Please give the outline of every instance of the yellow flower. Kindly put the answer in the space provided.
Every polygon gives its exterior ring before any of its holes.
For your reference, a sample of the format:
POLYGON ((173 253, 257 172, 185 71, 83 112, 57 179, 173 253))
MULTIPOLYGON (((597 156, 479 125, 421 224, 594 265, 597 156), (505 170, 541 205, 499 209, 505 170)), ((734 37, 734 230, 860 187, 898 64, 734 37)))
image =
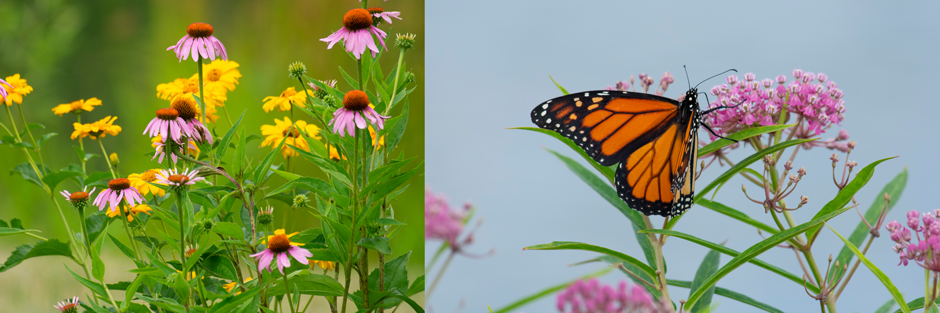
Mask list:
POLYGON ((88 112, 93 110, 94 106, 98 106, 102 105, 102 101, 94 97, 87 100, 80 99, 66 104, 61 104, 57 106, 52 109, 55 115, 61 116, 67 113, 80 114, 84 112, 88 112))
POLYGON ((320 140, 319 127, 312 124, 308 124, 302 120, 297 120, 293 129, 291 129, 292 121, 287 117, 282 121, 275 118, 275 125, 265 125, 261 126, 262 135, 267 136, 260 147, 272 146, 272 149, 278 147, 284 140, 284 145, 282 149, 282 154, 284 158, 295 157, 300 155, 288 145, 294 146, 309 152, 310 150, 305 136, 320 140))
POLYGON ((7 86, 0 84, 0 87, 5 88, 8 94, 5 100, 6 106, 11 106, 14 101, 18 104, 21 104, 23 100, 23 96, 29 94, 33 89, 31 86, 27 85, 27 81, 21 78, 19 73, 9 76, 5 80, 11 86, 7 86))
MULTIPOLYGON (((223 284, 223 288, 227 291, 225 292, 231 292, 237 284, 237 283, 233 281, 233 282, 225 284, 223 284)), ((246 283, 254 279, 252 277, 248 277, 244 279, 244 283, 246 283)), ((240 292, 236 292, 236 295, 240 294, 242 292, 238 291, 240 292)))
POLYGON ((291 109, 292 103, 304 108, 306 108, 307 98, 308 93, 312 96, 314 95, 305 90, 297 92, 294 87, 289 87, 278 96, 270 96, 263 99, 263 108, 266 112, 270 112, 276 108, 280 111, 287 111, 291 109))
MULTIPOLYGON (((130 174, 128 178, 130 180, 131 186, 137 189, 144 196, 151 193, 160 197, 165 196, 165 190, 158 187, 153 184, 156 180, 156 175, 161 169, 151 169, 139 174, 135 173, 130 174)), ((159 136, 154 138, 159 139, 159 136)))
POLYGON ((233 91, 238 83, 238 79, 242 76, 238 70, 239 64, 233 61, 217 59, 203 66, 204 83, 207 89, 219 88, 224 90, 233 91))
POLYGON ((312 271, 318 266, 323 269, 325 273, 326 272, 334 269, 336 264, 332 261, 322 261, 310 259, 308 259, 312 271))
POLYGON ((385 142, 385 135, 382 135, 379 139, 378 145, 376 145, 376 133, 373 127, 371 125, 367 127, 370 135, 372 144, 375 148, 377 150, 384 146, 385 142))
MULTIPOLYGON (((179 97, 189 96, 193 94, 199 96, 199 85, 198 74, 194 74, 190 79, 179 78, 169 83, 157 85, 157 95, 160 99, 169 100, 171 103, 179 97)), ((206 107, 206 113, 208 121, 213 122, 217 120, 218 116, 213 114, 217 112, 216 106, 224 106, 224 101, 227 101, 226 89, 218 84, 211 87, 207 85, 204 96, 205 96, 204 102, 206 107)), ((201 109, 196 105, 197 114, 201 121, 201 109)))
MULTIPOLYGON (((145 213, 149 215, 152 210, 147 204, 139 204, 128 210, 127 205, 122 205, 123 210, 128 222, 133 222, 134 216, 140 213, 145 213)), ((118 211, 116 210, 109 209, 106 214, 110 217, 115 217, 119 215, 118 211)))
POLYGON ((109 116, 93 123, 86 124, 72 123, 75 129, 71 136, 73 140, 77 138, 91 137, 91 139, 98 139, 103 137, 107 134, 116 135, 122 130, 121 126, 113 125, 113 124, 117 117, 109 116))
POLYGON ((329 151, 329 156, 331 160, 340 160, 342 157, 342 160, 346 160, 346 156, 341 156, 336 147, 332 145, 328 145, 329 151))

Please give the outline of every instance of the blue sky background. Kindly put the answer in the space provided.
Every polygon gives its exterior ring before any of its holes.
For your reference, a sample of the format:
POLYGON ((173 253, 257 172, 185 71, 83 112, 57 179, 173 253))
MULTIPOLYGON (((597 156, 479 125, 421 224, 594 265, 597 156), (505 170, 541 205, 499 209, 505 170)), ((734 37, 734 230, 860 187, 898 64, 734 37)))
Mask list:
MULTIPOLYGON (((866 210, 883 186, 906 167, 910 170, 908 186, 887 219, 901 219, 909 209, 925 211, 940 207, 937 198, 937 128, 940 111, 935 91, 940 84, 940 21, 933 16, 940 11, 938 2, 898 5, 888 2, 726 2, 676 1, 668 2, 578 1, 483 1, 427 1, 427 186, 449 195, 453 206, 471 200, 484 222, 472 250, 483 252, 495 247, 496 255, 482 260, 457 257, 427 305, 437 312, 450 312, 465 302, 464 312, 481 312, 489 305, 498 308, 546 287, 604 268, 598 263, 570 268, 566 265, 595 257, 593 253, 572 251, 522 251, 522 247, 559 240, 586 242, 641 256, 627 219, 576 177, 542 147, 578 157, 559 141, 541 134, 503 128, 530 125, 529 112, 540 102, 561 95, 547 76, 551 75, 571 92, 600 89, 645 71, 658 80, 666 70, 675 74, 676 82, 665 96, 674 98, 687 88, 682 66, 687 65, 693 83, 729 68, 755 73, 759 79, 788 75, 795 68, 825 73, 845 91, 847 114, 842 126, 859 145, 850 158, 863 166, 884 157, 901 156, 878 167, 869 185, 856 195, 866 210)), ((748 263, 719 281, 717 286, 732 289, 788 312, 819 310, 818 302, 808 297, 801 286, 748 263)), ((761 240, 755 229, 696 205, 675 228, 740 251, 761 240)), ((805 167, 809 173, 792 197, 807 195, 811 203, 793 214, 798 223, 807 221, 838 192, 831 180, 830 150, 818 148, 801 152, 794 166, 805 167)), ((867 256, 893 280, 908 301, 923 296, 923 272, 918 266, 899 267, 886 231, 874 242, 867 256)), ((840 312, 871 312, 892 297, 869 270, 861 266, 839 302, 840 312)), ((691 280, 707 249, 673 237, 665 247, 670 279, 691 280)), ((747 201, 736 186, 746 181, 736 176, 714 199, 767 223, 774 223, 761 207, 747 201)), ((759 257, 798 275, 801 271, 792 250, 777 248, 759 257)), ((824 262, 829 254, 837 255, 843 243, 826 228, 814 248, 817 260, 824 262)), ((851 210, 829 223, 847 237, 861 219, 851 210)), ((718 312, 755 311, 752 307, 717 296, 718 312)), ((525 312, 556 312, 553 296, 518 310, 525 312)), ((727 168, 712 167, 703 172, 699 187, 712 180, 727 168)), ((687 299, 689 290, 671 287, 673 299, 687 299)), ((610 284, 627 278, 614 272, 602 278, 610 284)), ((701 85, 705 91, 724 81, 717 79, 701 85)), ((731 159, 741 159, 752 151, 734 153, 731 159)), ((832 129, 823 138, 834 137, 839 128, 832 129)), ((429 242, 427 252, 435 251, 438 244, 429 242)), ((722 255, 722 265, 732 258, 722 255)))

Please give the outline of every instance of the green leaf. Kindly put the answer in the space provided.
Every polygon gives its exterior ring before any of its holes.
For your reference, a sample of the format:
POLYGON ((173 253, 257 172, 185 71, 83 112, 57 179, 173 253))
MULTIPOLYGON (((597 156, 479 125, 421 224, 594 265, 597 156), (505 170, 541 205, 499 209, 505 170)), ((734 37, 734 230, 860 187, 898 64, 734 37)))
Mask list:
POLYGON ((417 302, 410 298, 406 296, 398 294, 393 294, 389 296, 393 297, 398 298, 404 301, 417 313, 424 313, 425 311, 417 302))
POLYGON ((201 262, 201 266, 214 275, 220 278, 235 281, 237 280, 236 270, 231 260, 218 254, 216 254, 206 258, 206 259, 201 262))
POLYGON ((777 234, 780 230, 776 228, 751 218, 744 213, 726 206, 723 204, 705 199, 700 199, 696 203, 702 206, 713 210, 714 211, 725 215, 772 234, 777 234))
MULTIPOLYGON (((751 128, 745 129, 725 137, 740 141, 766 133, 772 132, 789 128, 794 126, 796 124, 791 124, 787 125, 774 125, 751 128)), ((699 148, 698 153, 698 157, 701 157, 734 143, 733 141, 725 139, 719 139, 703 147, 699 148)))
MULTIPOLYGON (((232 126, 225 134, 220 140, 216 149, 216 158, 220 160, 224 157, 225 153, 229 146, 234 135, 244 116, 248 109, 246 109, 232 126)), ((243 140, 246 138, 242 137, 240 138, 243 140)))
MULTIPOLYGON (((343 286, 333 278, 327 275, 311 274, 310 275, 296 276, 289 280, 292 289, 296 288, 300 294, 309 295, 332 296, 342 296, 344 291, 343 286)), ((267 296, 273 296, 286 294, 284 288, 272 288, 268 290, 267 296)))
POLYGON ((360 86, 358 81, 351 76, 340 66, 339 69, 341 73, 341 74, 346 81, 352 88, 353 89, 361 90, 360 86))
MULTIPOLYGON (((753 154, 739 162, 702 189, 697 191, 693 201, 696 203, 712 190, 718 186, 723 184, 735 175, 753 163, 762 159, 764 155, 770 154, 787 148, 793 146, 816 140, 817 139, 799 139, 797 140, 790 140, 764 149, 753 154)), ((672 229, 676 223, 680 220, 684 214, 671 219, 667 224, 666 229, 672 229)))
POLYGON ((4 264, 0 265, 0 272, 6 271, 19 264, 25 260, 36 257, 45 256, 59 255, 73 258, 68 243, 64 243, 56 239, 52 239, 34 244, 27 244, 17 247, 4 264))
POLYGON ((123 304, 124 308, 126 312, 132 301, 136 292, 147 276, 142 275, 138 275, 129 287, 125 290, 125 300, 123 304))
MULTIPOLYGON (((299 177, 289 181, 280 187, 267 194, 264 198, 268 198, 273 196, 279 194, 289 191, 294 188, 298 187, 302 187, 318 194, 328 195, 336 193, 335 189, 328 183, 320 178, 306 177, 299 177)), ((276 173, 280 173, 283 171, 276 171, 276 173)))
POLYGON ((244 233, 241 227, 236 224, 229 222, 219 222, 214 224, 212 230, 215 232, 235 238, 244 240, 244 233))
POLYGON ((243 139, 236 141, 236 148, 235 153, 233 157, 233 167, 236 173, 242 173, 249 167, 246 163, 245 158, 247 139, 245 139, 245 127, 243 127, 238 130, 239 132, 239 138, 243 139))
MULTIPOLYGON (((921 309, 924 308, 925 302, 925 300, 923 296, 912 301, 907 303, 909 310, 921 309)), ((902 313, 902 308, 901 310, 900 308, 893 312, 898 313, 902 313)), ((936 299, 934 303, 940 305, 940 299, 936 299)), ((896 302, 893 300, 892 298, 892 302, 896 302)))
MULTIPOLYGON (((703 281, 712 275, 718 270, 720 260, 720 255, 718 251, 713 250, 708 252, 699 267, 690 286, 690 293, 701 289, 703 281)), ((701 299, 703 299, 690 309, 692 313, 696 313, 706 311, 709 309, 713 295, 715 292, 715 285, 708 287, 701 299)))
POLYGON ((562 86, 555 81, 551 75, 549 75, 550 78, 557 88, 561 91, 563 95, 565 95, 569 94, 562 86))
POLYGON ((70 269, 66 265, 66 268, 72 276, 82 284, 89 288, 93 292, 103 297, 107 298, 110 297, 102 285, 96 282, 91 281, 80 276, 76 274, 70 269))
POLYGON ((42 135, 37 141, 37 145, 40 147, 47 141, 54 136, 59 135, 56 133, 53 132, 42 135))
MULTIPOLYGON (((837 207, 828 205, 832 203, 832 201, 822 208, 813 218, 814 220, 830 212, 841 209, 843 206, 847 205, 854 195, 855 191, 846 197, 842 197, 842 192, 840 192, 833 201, 840 200, 844 200, 841 206, 837 207)), ((865 181, 862 185, 867 184, 873 175, 875 166, 887 160, 895 158, 893 157, 879 160, 865 167, 857 173, 855 178, 851 181, 854 182, 861 178, 865 181)), ((818 224, 807 231, 808 242, 811 246, 816 237, 821 230, 823 224, 818 224)))
POLYGON ((0 227, 0 237, 24 233, 33 232, 41 232, 40 230, 30 229, 20 229, 16 228, 0 227))
POLYGON ((630 256, 623 253, 606 248, 598 246, 577 242, 554 241, 548 244, 535 245, 523 248, 523 250, 582 250, 595 252, 614 257, 629 263, 639 268, 648 275, 652 277, 656 276, 656 270, 644 263, 630 256))
POLYGON ((93 243, 99 241, 101 234, 105 233, 108 225, 114 220, 106 215, 106 211, 98 211, 88 215, 86 219, 86 223, 88 230, 89 242, 93 243))
POLYGON ((614 170, 609 167, 603 166, 598 163, 589 156, 576 144, 571 140, 555 132, 550 130, 532 127, 516 127, 507 129, 513 129, 526 130, 546 134, 559 140, 566 144, 570 148, 577 153, 597 170, 605 176, 609 182, 613 183, 614 179, 614 170))
POLYGON ((133 250, 129 247, 121 242, 116 238, 109 234, 108 235, 112 241, 127 257, 131 259, 135 259, 137 258, 133 250))
MULTIPOLYGON (((900 173, 881 190, 876 196, 871 206, 865 213, 865 219, 870 224, 874 226, 877 222, 879 216, 883 210, 890 211, 900 198, 907 182, 908 172, 906 168, 900 173), (884 204, 884 193, 890 195, 890 206, 885 209, 884 204)), ((833 265, 830 270, 834 273, 834 277, 841 277, 843 270, 841 265, 848 264, 853 259, 854 255, 848 246, 844 246, 836 259, 840 266, 833 265)), ((860 221, 856 228, 851 234, 847 240, 857 247, 861 245, 863 241, 869 234, 869 228, 865 221, 860 221)))
POLYGON ((583 276, 576 280, 573 280, 549 287, 540 291, 525 297, 495 311, 491 310, 491 312, 500 313, 505 313, 512 312, 521 307, 544 297, 552 295, 566 288, 577 280, 584 280, 605 275, 610 272, 613 268, 608 268, 583 276))
MULTIPOLYGON (((893 298, 888 301, 882 306, 873 313, 890 313, 892 308, 893 308, 896 303, 896 302, 893 298)), ((923 301, 922 297, 920 301, 923 301)))
MULTIPOLYGON (((846 206, 856 192, 864 186, 870 179, 873 174, 875 166, 889 159, 890 158, 877 161, 865 167, 858 172, 857 176, 842 189, 833 200, 826 204, 821 210, 829 213, 820 217, 778 233, 750 247, 724 265, 713 275, 703 283, 703 287, 710 287, 723 277, 735 269, 764 252, 772 248, 781 243, 822 224, 826 221, 848 210, 846 206)), ((701 289, 690 295, 686 306, 693 306, 705 292, 701 289)))
POLYGON ((392 150, 396 148, 400 141, 407 127, 409 112, 409 105, 406 103, 398 117, 391 118, 387 121, 388 127, 387 136, 386 149, 392 150))
POLYGON ((249 288, 248 290, 232 297, 225 298, 225 299, 212 305, 208 311, 209 313, 224 312, 232 312, 238 307, 253 299, 263 288, 249 288))
POLYGON ((425 291, 425 275, 421 275, 413 281, 407 292, 407 296, 412 296, 421 292, 425 291))
POLYGON ((103 279, 105 272, 105 263, 101 260, 100 253, 97 249, 91 248, 90 252, 92 260, 92 273, 93 277, 99 281, 103 281, 103 279))
POLYGON ((26 180, 35 184, 38 186, 43 187, 43 185, 39 177, 30 165, 29 163, 21 163, 13 168, 10 172, 10 176, 16 173, 20 174, 22 178, 26 179, 26 180))
MULTIPOLYGON (((715 287, 715 294, 725 297, 750 305, 768 312, 779 313, 783 313, 783 311, 744 295, 734 291, 720 287, 715 287)), ((667 284, 669 285, 686 288, 690 288, 693 282, 667 279, 667 284)))
POLYGON ((375 250, 379 252, 387 255, 392 253, 391 247, 389 245, 389 238, 383 237, 374 237, 370 238, 363 238, 357 243, 359 246, 375 250))
POLYGON ((629 219, 635 225, 641 229, 645 229, 645 225, 641 214, 628 206, 617 194, 613 187, 600 179, 596 175, 585 168, 580 164, 574 160, 549 149, 545 149, 549 152, 561 160, 573 172, 600 195, 629 219))
MULTIPOLYGON (((645 233, 651 233, 662 234, 687 240, 718 252, 734 257, 740 256, 740 252, 712 242, 707 241, 697 237, 684 233, 672 230, 656 229, 651 229, 642 232, 645 233)), ((756 258, 751 258, 748 262, 782 276, 802 286, 804 284, 802 278, 783 269, 756 258)), ((814 293, 819 293, 818 287, 811 285, 806 285, 807 288, 814 293)))
POLYGON ((894 299, 900 306, 901 312, 909 313, 911 309, 907 307, 906 301, 904 300, 903 296, 897 289, 888 277, 876 266, 853 244, 846 239, 834 229, 830 225, 826 224, 846 245, 860 260, 865 266, 869 268, 874 275, 879 279, 892 295, 894 299))

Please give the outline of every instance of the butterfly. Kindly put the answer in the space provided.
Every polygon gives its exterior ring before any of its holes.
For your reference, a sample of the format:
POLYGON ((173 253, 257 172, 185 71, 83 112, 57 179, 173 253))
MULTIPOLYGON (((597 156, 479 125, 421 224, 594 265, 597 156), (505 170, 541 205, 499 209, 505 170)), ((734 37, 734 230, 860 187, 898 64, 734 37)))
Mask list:
POLYGON ((646 215, 677 216, 689 209, 693 203, 695 184, 695 163, 698 147, 698 129, 701 124, 717 136, 708 125, 701 122, 703 116, 717 109, 730 108, 735 106, 720 106, 701 112, 697 101, 698 89, 690 86, 681 102, 676 100, 652 94, 624 91, 603 90, 574 93, 548 100, 535 107, 531 113, 532 122, 541 128, 555 131, 573 141, 593 159, 603 166, 618 164, 615 173, 615 184, 619 197, 632 208, 646 215))

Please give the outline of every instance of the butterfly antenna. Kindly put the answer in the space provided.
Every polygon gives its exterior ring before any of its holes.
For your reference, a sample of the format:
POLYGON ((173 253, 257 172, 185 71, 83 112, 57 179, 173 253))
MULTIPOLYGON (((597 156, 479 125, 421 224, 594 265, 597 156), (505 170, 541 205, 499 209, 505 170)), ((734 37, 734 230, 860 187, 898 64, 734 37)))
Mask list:
POLYGON ((737 70, 735 69, 730 69, 723 72, 712 76, 704 80, 695 86, 696 89, 701 83, 703 83, 711 79, 729 72, 737 72, 737 70))
POLYGON ((686 65, 683 65, 683 67, 687 77, 687 81, 689 85, 690 89, 692 89, 691 86, 689 76, 687 70, 686 65))

